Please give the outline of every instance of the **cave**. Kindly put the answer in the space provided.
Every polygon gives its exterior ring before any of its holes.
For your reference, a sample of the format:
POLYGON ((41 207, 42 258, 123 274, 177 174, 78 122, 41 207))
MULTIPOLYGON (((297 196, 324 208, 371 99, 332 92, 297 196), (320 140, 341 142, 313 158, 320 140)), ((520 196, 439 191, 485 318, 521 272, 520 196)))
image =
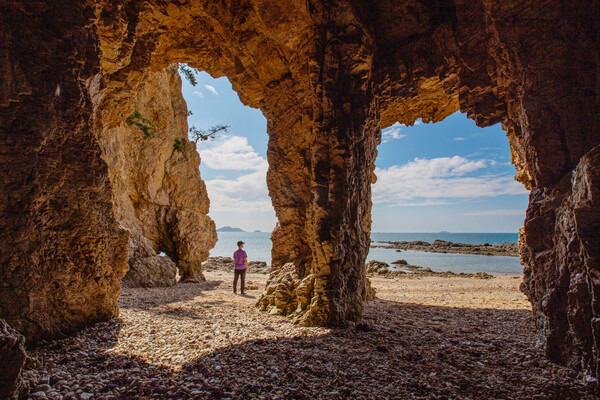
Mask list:
POLYGON ((185 169, 175 158, 200 162, 191 148, 165 158, 185 116, 174 63, 184 63, 217 76, 227 76, 244 104, 260 109, 268 120, 268 188, 279 223, 273 233, 272 273, 258 306, 265 311, 286 315, 301 325, 332 326, 360 320, 368 293, 364 264, 370 241, 371 184, 381 129, 398 122, 439 121, 460 109, 481 127, 501 122, 507 133, 517 180, 532 191, 520 240, 524 277, 522 289, 532 303, 538 334, 550 359, 598 377, 600 357, 599 308, 600 213, 599 10, 598 1, 568 1, 426 0, 360 2, 351 0, 294 2, 287 3, 256 0, 216 2, 106 1, 0 2, 1 83, 0 90, 1 208, 1 262, 0 317, 32 342, 65 334, 116 315, 121 280, 130 266, 131 241, 137 239, 141 262, 160 263, 169 277, 174 267, 155 260, 156 251, 166 251, 190 279, 202 279, 200 267, 215 239, 214 226, 206 216, 207 206, 197 168, 185 169), (124 122, 137 110, 163 131, 176 132, 150 147, 140 131, 124 122), (188 231, 200 225, 206 248, 189 242, 188 231), (162 172, 155 174, 153 159, 160 160, 162 172), (196 200, 179 194, 194 189, 196 200), (143 158, 129 157, 134 147, 143 158), (181 180, 196 182, 187 189, 181 180))

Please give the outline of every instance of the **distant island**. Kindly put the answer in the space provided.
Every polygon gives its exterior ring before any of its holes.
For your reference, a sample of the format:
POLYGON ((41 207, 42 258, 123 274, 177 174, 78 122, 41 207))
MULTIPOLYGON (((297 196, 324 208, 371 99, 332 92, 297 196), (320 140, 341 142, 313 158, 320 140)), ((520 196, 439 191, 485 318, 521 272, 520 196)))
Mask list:
POLYGON ((253 232, 257 233, 261 233, 261 231, 260 230, 256 230, 253 232))
POLYGON ((239 228, 232 227, 230 226, 226 226, 216 229, 217 232, 245 232, 245 231, 239 228))

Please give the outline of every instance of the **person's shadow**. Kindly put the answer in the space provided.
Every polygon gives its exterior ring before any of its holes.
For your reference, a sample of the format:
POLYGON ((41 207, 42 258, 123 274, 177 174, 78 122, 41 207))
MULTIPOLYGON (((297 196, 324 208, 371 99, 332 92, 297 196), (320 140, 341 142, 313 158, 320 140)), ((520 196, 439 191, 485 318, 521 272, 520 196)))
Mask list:
POLYGON ((246 293, 242 294, 239 295, 242 297, 255 299, 256 297, 257 296, 250 295, 246 293))

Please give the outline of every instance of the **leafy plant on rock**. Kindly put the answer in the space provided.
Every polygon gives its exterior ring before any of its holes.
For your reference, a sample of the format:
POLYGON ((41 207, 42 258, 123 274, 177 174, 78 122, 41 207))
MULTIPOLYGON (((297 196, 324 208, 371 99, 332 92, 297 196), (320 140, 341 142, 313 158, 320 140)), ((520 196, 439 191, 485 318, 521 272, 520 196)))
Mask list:
POLYGON ((154 124, 150 121, 142 116, 142 115, 136 108, 133 113, 126 119, 126 123, 130 126, 134 125, 138 127, 144 133, 146 137, 153 137, 154 133, 154 124))
POLYGON ((176 151, 182 151, 183 149, 184 142, 182 142, 186 139, 175 138, 174 141, 174 146, 173 146, 176 151))

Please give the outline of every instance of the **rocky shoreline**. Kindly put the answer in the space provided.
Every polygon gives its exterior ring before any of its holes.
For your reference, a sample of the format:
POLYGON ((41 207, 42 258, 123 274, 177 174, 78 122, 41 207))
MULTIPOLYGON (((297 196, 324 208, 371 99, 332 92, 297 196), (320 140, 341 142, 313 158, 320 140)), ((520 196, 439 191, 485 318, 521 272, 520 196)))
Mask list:
MULTIPOLYGON (((440 272, 431 270, 430 268, 413 265, 408 264, 406 260, 401 259, 391 263, 397 268, 395 270, 388 264, 384 262, 373 260, 366 263, 366 271, 369 276, 375 275, 387 278, 406 278, 439 277, 454 278, 452 277, 483 279, 492 279, 494 276, 484 272, 470 273, 457 273, 450 271, 446 271, 440 272)), ((210 257, 201 265, 204 272, 222 272, 229 273, 233 271, 234 267, 234 262, 232 258, 228 257, 217 256, 215 257, 210 257)), ((270 267, 265 261, 248 261, 248 274, 268 274, 270 271, 270 267)))
MULTIPOLYGON (((214 257, 209 257, 202 265, 202 270, 210 272, 215 271, 228 272, 232 272, 234 268, 234 260, 230 257, 216 256, 214 257)), ((266 262, 262 261, 248 261, 248 273, 268 274, 270 271, 270 266, 266 262)))
POLYGON ((369 276, 377 275, 387 278, 411 278, 434 277, 455 278, 453 277, 483 279, 492 279, 494 276, 484 272, 468 273, 457 273, 450 271, 437 272, 425 267, 410 265, 405 260, 402 259, 392 262, 397 268, 402 268, 405 270, 391 269, 390 265, 384 262, 374 260, 370 261, 366 264, 366 269, 369 276))
POLYGON ((412 250, 436 253, 450 253, 495 256, 504 256, 519 257, 519 248, 518 243, 513 243, 507 242, 500 244, 474 244, 458 243, 440 240, 436 240, 432 243, 421 241, 379 241, 375 244, 371 244, 371 248, 379 248, 394 249, 398 251, 407 250, 412 250))

